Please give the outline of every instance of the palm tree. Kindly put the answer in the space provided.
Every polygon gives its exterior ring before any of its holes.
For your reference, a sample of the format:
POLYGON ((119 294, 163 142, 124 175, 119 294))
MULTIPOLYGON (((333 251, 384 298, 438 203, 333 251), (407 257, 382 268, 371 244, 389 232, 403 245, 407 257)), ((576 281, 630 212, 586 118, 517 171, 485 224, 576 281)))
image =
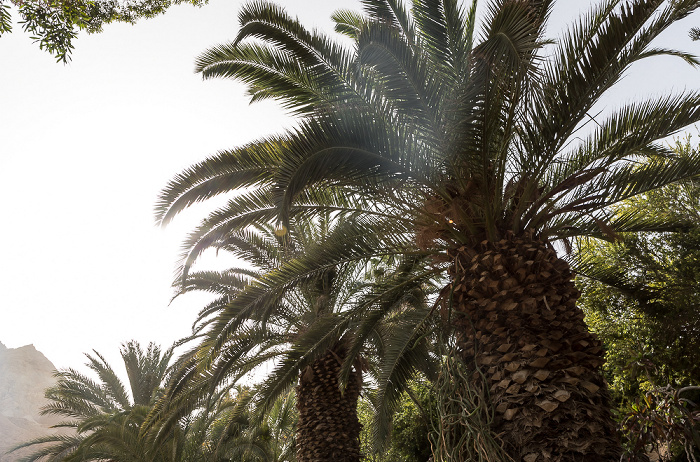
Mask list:
POLYGON ((97 381, 73 369, 69 369, 56 372, 57 384, 46 391, 46 397, 51 401, 42 410, 42 414, 50 414, 65 417, 65 421, 56 426, 74 430, 73 433, 49 435, 25 443, 14 450, 31 446, 37 450, 22 460, 31 461, 39 460, 52 461, 75 460, 171 460, 173 445, 177 446, 177 438, 171 438, 170 443, 154 450, 140 436, 140 427, 159 393, 169 371, 169 363, 173 354, 172 349, 164 351, 151 343, 145 352, 135 340, 122 344, 121 353, 129 380, 129 392, 113 369, 100 353, 86 354, 88 361, 86 365, 98 377, 97 381))
MULTIPOLYGON (((215 212, 192 236, 195 240, 204 229, 208 235, 207 242, 219 251, 227 250, 263 271, 236 268, 223 272, 204 271, 187 274, 179 293, 206 291, 218 296, 200 312, 194 327, 195 336, 202 336, 201 341, 179 372, 169 393, 172 404, 163 404, 164 408, 154 420, 172 420, 183 413, 191 412, 188 406, 223 385, 236 383, 254 368, 269 361, 276 361, 276 368, 257 390, 257 409, 262 416, 296 384, 296 405, 298 412, 296 427, 296 461, 326 460, 359 461, 361 457, 359 443, 360 426, 357 414, 357 404, 362 384, 362 372, 369 366, 361 356, 353 362, 345 383, 341 383, 341 370, 353 339, 355 322, 343 315, 366 293, 367 283, 364 279, 367 268, 363 265, 338 263, 278 293, 261 309, 250 311, 240 309, 242 302, 237 298, 249 285, 259 283, 286 263, 295 264, 295 256, 304 254, 331 237, 338 220, 326 214, 313 221, 299 219, 292 222, 284 235, 269 226, 231 230, 228 222, 219 220, 220 214, 215 212)), ((364 353, 369 347, 375 353, 385 350, 378 342, 389 342, 399 346, 412 343, 412 361, 406 354, 402 360, 412 363, 406 369, 426 368, 427 342, 412 322, 408 333, 401 338, 387 330, 386 324, 372 332, 373 345, 365 344, 364 353)), ((415 294, 410 303, 404 298, 394 303, 394 311, 401 310, 401 320, 408 315, 428 317, 428 311, 422 303, 424 297, 415 294)), ((226 210, 242 208, 229 204, 226 210)))
MULTIPOLYGON (((335 13, 336 29, 355 40, 352 51, 316 32, 310 32, 276 5, 261 1, 249 3, 240 13, 241 27, 236 41, 209 49, 197 61, 204 77, 228 77, 246 82, 253 100, 275 98, 301 118, 296 129, 212 157, 180 174, 163 190, 157 216, 163 224, 188 205, 231 190, 268 191, 275 205, 262 211, 229 210, 227 220, 237 226, 248 220, 279 220, 285 227, 294 216, 332 209, 344 213, 354 198, 365 202, 325 245, 242 291, 240 309, 251 312, 266 304, 272 295, 341 261, 368 261, 372 258, 403 255, 433 264, 415 266, 412 278, 442 276, 446 282, 436 302, 458 333, 462 357, 485 375, 496 415, 492 430, 502 436, 514 460, 616 460, 620 453, 600 367, 603 362, 600 342, 589 333, 579 309, 570 266, 553 248, 580 236, 614 240, 616 233, 671 229, 676 223, 634 213, 615 215, 610 208, 623 200, 700 173, 700 156, 679 157, 658 141, 700 120, 700 94, 691 91, 627 104, 603 117, 590 115, 592 108, 636 61, 659 55, 677 56, 696 66, 698 59, 684 52, 653 47, 656 36, 700 6, 700 0, 605 0, 566 29, 556 41, 543 37, 553 0, 494 0, 488 4, 478 40, 473 41, 475 5, 464 11, 455 0, 414 0, 408 8, 399 0, 365 0, 365 15, 344 11, 335 13)), ((402 285, 375 290, 373 299, 356 305, 358 315, 386 296, 395 297, 402 285)), ((196 256, 212 236, 203 233, 189 243, 190 257, 196 256)), ((382 316, 366 316, 369 324, 382 316)))

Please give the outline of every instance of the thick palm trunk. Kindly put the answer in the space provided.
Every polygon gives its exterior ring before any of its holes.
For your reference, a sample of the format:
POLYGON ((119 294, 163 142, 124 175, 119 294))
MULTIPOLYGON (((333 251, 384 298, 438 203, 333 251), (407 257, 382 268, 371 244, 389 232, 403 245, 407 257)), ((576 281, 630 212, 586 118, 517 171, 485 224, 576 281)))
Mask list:
POLYGON ((302 373, 296 390, 299 415, 296 438, 297 452, 297 462, 360 462, 360 446, 359 439, 361 427, 357 415, 357 403, 360 392, 360 379, 358 370, 352 372, 345 392, 341 394, 338 381, 338 374, 341 367, 342 355, 330 350, 325 356, 317 360, 302 373))
POLYGON ((516 461, 619 461, 620 447, 610 412, 606 384, 599 370, 604 361, 600 342, 589 332, 583 320, 583 312, 575 306, 579 294, 572 281, 572 274, 567 263, 557 257, 555 252, 540 242, 527 237, 511 237, 495 243, 483 242, 479 249, 460 248, 452 254, 455 263, 454 275, 453 305, 458 312, 457 323, 463 353, 468 364, 477 363, 489 382, 491 401, 495 409, 494 430, 506 444, 507 449, 516 461))

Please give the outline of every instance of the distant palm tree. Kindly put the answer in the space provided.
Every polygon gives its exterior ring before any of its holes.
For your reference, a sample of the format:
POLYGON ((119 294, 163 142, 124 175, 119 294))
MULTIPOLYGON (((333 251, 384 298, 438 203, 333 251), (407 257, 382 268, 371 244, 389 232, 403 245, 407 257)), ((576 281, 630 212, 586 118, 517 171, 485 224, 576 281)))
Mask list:
MULTIPOLYGON (((610 208, 616 203, 700 172, 700 156, 678 157, 660 141, 700 119, 700 93, 688 92, 630 103, 604 117, 592 114, 593 107, 635 62, 653 56, 672 55, 697 66, 699 60, 684 52, 654 47, 652 42, 662 31, 700 7, 699 0, 605 0, 566 29, 556 42, 543 36, 553 0, 495 0, 488 3, 478 41, 473 41, 475 3, 464 11, 456 0, 413 0, 409 9, 399 0, 364 0, 365 15, 344 11, 335 13, 336 29, 354 40, 352 51, 306 28, 275 5, 262 1, 248 3, 240 14, 241 28, 235 42, 208 49, 197 62, 204 77, 230 77, 245 82, 254 100, 275 98, 301 118, 296 129, 215 156, 178 175, 162 193, 157 218, 164 224, 185 207, 218 194, 239 190, 253 198, 260 190, 273 195, 273 208, 228 210, 231 225, 279 220, 285 226, 297 215, 331 210, 351 216, 323 247, 280 268, 262 283, 248 286, 237 299, 247 301, 239 309, 251 312, 268 303, 280 291, 340 263, 400 256, 433 263, 412 266, 412 278, 435 277, 446 281, 437 303, 458 332, 462 357, 484 373, 496 417, 492 429, 502 436, 515 460, 617 460, 620 451, 610 413, 605 383, 601 375, 602 345, 586 329, 568 264, 553 248, 581 235, 613 240, 617 232, 671 229, 676 223, 634 213, 614 215, 610 208), (365 202, 351 213, 354 200, 365 202)), ((357 307, 357 315, 405 288, 396 278, 393 289, 386 285, 357 307)), ((193 258, 211 242, 205 232, 188 247, 193 258)), ((366 316, 366 325, 381 317, 366 316)))
POLYGON ((140 427, 159 393, 169 371, 169 364, 173 353, 171 349, 164 351, 151 343, 145 352, 135 340, 122 345, 121 354, 129 380, 129 392, 112 368, 97 351, 93 355, 87 354, 87 367, 98 376, 96 380, 73 369, 56 371, 57 384, 46 391, 46 396, 50 401, 42 410, 42 414, 58 415, 67 419, 55 427, 73 429, 72 433, 51 435, 34 439, 15 448, 35 448, 34 452, 22 460, 29 461, 114 460, 153 461, 157 460, 168 461, 177 453, 172 450, 177 446, 177 438, 170 438, 170 444, 154 450, 139 435, 140 427))

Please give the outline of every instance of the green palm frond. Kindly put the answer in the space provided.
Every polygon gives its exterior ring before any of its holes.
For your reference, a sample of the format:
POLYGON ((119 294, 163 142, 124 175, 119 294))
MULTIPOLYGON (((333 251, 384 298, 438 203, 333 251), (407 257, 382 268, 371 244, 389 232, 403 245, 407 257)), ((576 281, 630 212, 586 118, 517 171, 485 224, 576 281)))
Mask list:
POLYGON ((437 357, 431 357, 431 347, 427 338, 434 316, 429 308, 418 309, 404 311, 396 322, 385 323, 381 328, 381 333, 385 347, 381 352, 378 367, 380 372, 377 378, 377 393, 374 407, 375 411, 373 431, 374 443, 376 447, 384 447, 389 437, 393 413, 403 392, 407 389, 411 380, 415 378, 417 372, 429 372, 435 369, 437 357))
POLYGON ((83 437, 68 435, 56 434, 37 438, 18 445, 9 450, 8 454, 18 451, 25 448, 34 448, 33 452, 20 458, 19 461, 24 462, 36 462, 40 461, 49 462, 54 462, 63 461, 73 453, 82 441, 83 437))
POLYGON ((189 206, 219 194, 256 185, 271 180, 275 167, 281 160, 280 154, 290 140, 279 137, 272 137, 251 144, 243 148, 221 152, 215 156, 189 168, 171 180, 161 193, 156 206, 156 220, 163 225, 167 224, 174 216, 189 206))
POLYGON ((101 388, 105 390, 107 396, 114 404, 115 409, 127 409, 131 404, 124 385, 112 368, 101 354, 93 350, 94 357, 86 353, 88 360, 87 366, 97 374, 102 383, 101 388))
POLYGON ((149 344, 145 353, 137 341, 129 341, 122 346, 121 355, 124 362, 131 387, 132 397, 134 404, 143 406, 151 404, 163 382, 167 379, 173 354, 172 348, 162 352, 160 347, 153 343, 149 344))
POLYGON ((365 13, 365 17, 373 21, 384 22, 399 30, 409 41, 413 42, 415 35, 415 24, 403 2, 395 0, 362 0, 363 9, 365 13))

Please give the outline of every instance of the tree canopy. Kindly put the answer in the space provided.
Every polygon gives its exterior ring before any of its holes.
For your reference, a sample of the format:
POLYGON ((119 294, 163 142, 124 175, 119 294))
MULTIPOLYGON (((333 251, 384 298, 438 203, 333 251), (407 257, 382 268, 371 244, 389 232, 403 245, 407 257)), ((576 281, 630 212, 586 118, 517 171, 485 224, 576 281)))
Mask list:
POLYGON ((11 4, 16 7, 23 30, 30 35, 40 48, 54 55, 59 62, 67 62, 74 47, 73 42, 80 30, 89 33, 100 33, 104 25, 115 22, 135 23, 142 18, 150 18, 163 13, 173 5, 187 3, 197 6, 205 4, 208 0, 136 0, 125 2, 114 0, 0 0, 0 35, 11 32, 13 28, 11 13, 11 4))
MULTIPOLYGON (((621 205, 617 210, 620 215, 635 210, 661 220, 669 218, 685 224, 674 232, 636 233, 622 233, 612 242, 598 242, 584 241, 579 249, 580 257, 591 270, 592 278, 579 278, 582 294, 581 301, 590 325, 602 338, 608 347, 608 368, 613 389, 623 397, 637 394, 641 382, 679 386, 700 383, 700 353, 696 347, 700 341, 700 186, 696 179, 689 179, 640 196, 621 205)), ((677 151, 684 155, 696 150, 687 142, 677 144, 677 151)))

